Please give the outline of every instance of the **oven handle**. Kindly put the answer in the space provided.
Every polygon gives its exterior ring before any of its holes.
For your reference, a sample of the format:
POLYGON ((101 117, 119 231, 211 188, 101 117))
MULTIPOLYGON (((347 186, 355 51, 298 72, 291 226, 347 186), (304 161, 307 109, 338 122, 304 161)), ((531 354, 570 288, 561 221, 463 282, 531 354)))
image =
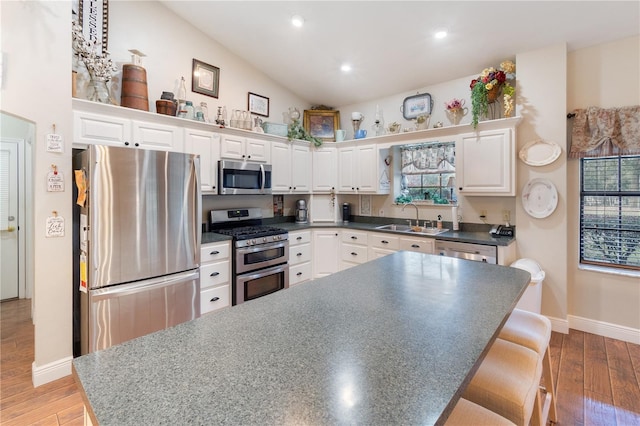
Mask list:
POLYGON ((264 192, 265 185, 265 181, 266 175, 265 177, 265 172, 263 164, 260 164, 260 169, 262 177, 261 182, 261 192, 264 192))
POLYGON ((243 254, 256 252, 261 251, 265 251, 263 250, 284 247, 286 248, 288 245, 288 240, 284 241, 274 242, 247 247, 237 248, 236 251, 243 254))

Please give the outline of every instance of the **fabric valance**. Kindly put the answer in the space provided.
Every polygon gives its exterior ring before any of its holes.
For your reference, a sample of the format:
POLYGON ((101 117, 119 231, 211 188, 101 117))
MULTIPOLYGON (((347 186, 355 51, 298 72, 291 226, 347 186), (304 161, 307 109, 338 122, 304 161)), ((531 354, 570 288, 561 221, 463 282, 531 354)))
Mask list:
POLYGON ((602 157, 635 154, 640 154, 640 106, 630 106, 626 107, 604 109, 596 107, 591 107, 574 111, 573 125, 569 153, 569 158, 602 157))
POLYGON ((415 174, 421 174, 455 172, 455 142, 447 142, 445 143, 435 143, 404 146, 401 148, 402 162, 402 174, 408 175, 415 174))

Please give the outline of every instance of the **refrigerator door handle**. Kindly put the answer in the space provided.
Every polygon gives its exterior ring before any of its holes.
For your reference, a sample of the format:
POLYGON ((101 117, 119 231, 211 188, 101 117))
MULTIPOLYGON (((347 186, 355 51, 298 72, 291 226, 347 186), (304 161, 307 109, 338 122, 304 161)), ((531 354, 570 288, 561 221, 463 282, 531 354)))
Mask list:
POLYGON ((92 299, 95 301, 105 299, 117 294, 119 296, 144 292, 156 288, 160 288, 170 286, 180 282, 199 279, 200 274, 198 269, 196 269, 167 276, 159 277, 127 284, 116 285, 109 287, 90 290, 92 299))

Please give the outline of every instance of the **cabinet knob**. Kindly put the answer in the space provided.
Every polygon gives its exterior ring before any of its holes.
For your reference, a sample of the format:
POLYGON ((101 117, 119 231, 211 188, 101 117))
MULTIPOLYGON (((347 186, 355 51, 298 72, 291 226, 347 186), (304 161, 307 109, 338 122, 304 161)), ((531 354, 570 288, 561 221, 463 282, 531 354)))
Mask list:
POLYGON ((210 277, 214 277, 219 275, 221 273, 217 272, 212 272, 210 275, 210 277))
POLYGON ((335 233, 335 236, 338 236, 338 233, 335 233))
POLYGON ((302 240, 302 238, 303 237, 299 236, 295 239, 298 240, 302 240))
POLYGON ((293 188, 290 186, 289 189, 290 190, 293 188))
POLYGON ((244 155, 242 155, 242 158, 246 158, 246 156, 244 155))
POLYGON ((251 155, 248 155, 247 158, 251 158, 251 155))
POLYGON ((463 189, 463 187, 459 187, 459 191, 462 191, 463 189))
POLYGON ((296 188, 298 187, 293 187, 294 190, 298 189, 296 188))
POLYGON ((351 236, 351 239, 356 240, 357 240, 357 236, 351 236))
POLYGON ((128 146, 129 144, 128 140, 127 142, 126 140, 124 143, 125 146, 128 146))
POLYGON ((353 252, 351 252, 351 255, 355 256, 359 255, 357 253, 353 252))
POLYGON ((412 244, 411 247, 414 248, 420 248, 420 246, 416 244, 412 244))
POLYGON ((215 255, 219 254, 219 251, 215 250, 217 251, 214 251, 210 252, 210 255, 215 255))
POLYGON ((352 187, 352 190, 355 190, 355 187, 352 187))
POLYGON ((297 253, 296 257, 297 256, 302 256, 302 253, 297 253))
POLYGON ((302 275, 302 272, 299 272, 295 275, 300 276, 302 275))
POLYGON ((390 243, 389 242, 385 240, 382 240, 381 243, 386 244, 390 243))
POLYGON ((138 144, 137 142, 133 144, 137 147, 139 146, 139 143, 138 144))
POLYGON ((213 297, 210 301, 210 302, 214 302, 220 299, 218 298, 220 297, 213 297))

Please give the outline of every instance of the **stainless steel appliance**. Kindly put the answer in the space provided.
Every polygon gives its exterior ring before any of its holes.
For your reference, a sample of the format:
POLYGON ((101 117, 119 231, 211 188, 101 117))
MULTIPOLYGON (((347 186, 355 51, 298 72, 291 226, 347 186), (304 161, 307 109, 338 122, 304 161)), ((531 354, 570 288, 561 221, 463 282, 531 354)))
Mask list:
POLYGON ((97 351, 128 340, 196 318, 200 313, 199 257, 201 210, 198 176, 199 160, 197 156, 178 153, 104 146, 89 146, 87 150, 74 154, 74 169, 76 174, 74 228, 74 260, 77 272, 74 281, 74 351, 76 355, 97 351))
POLYGON ((493 264, 497 264, 497 247, 493 246, 459 242, 440 240, 435 240, 435 252, 442 256, 459 258, 493 264))
POLYGON ((307 207, 306 200, 302 199, 296 201, 296 213, 295 215, 296 219, 296 223, 307 223, 308 221, 308 211, 307 207))
POLYGON ((236 305, 289 287, 289 252, 288 231, 279 228, 262 225, 262 216, 259 208, 245 208, 229 210, 211 210, 211 231, 227 235, 233 237, 234 254, 233 259, 233 275, 232 304, 236 305))
POLYGON ((342 210, 342 219, 344 223, 349 222, 351 215, 351 207, 349 203, 343 203, 342 210))
POLYGON ((218 181, 219 194, 224 195, 272 194, 272 166, 267 164, 248 162, 241 162, 222 160, 218 162, 218 172, 219 176, 218 181))

